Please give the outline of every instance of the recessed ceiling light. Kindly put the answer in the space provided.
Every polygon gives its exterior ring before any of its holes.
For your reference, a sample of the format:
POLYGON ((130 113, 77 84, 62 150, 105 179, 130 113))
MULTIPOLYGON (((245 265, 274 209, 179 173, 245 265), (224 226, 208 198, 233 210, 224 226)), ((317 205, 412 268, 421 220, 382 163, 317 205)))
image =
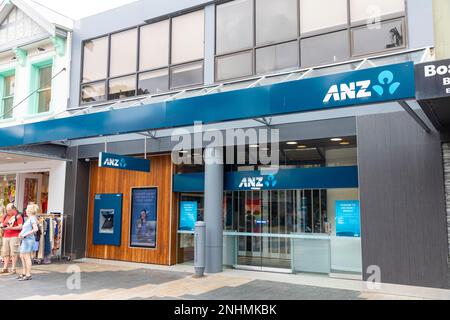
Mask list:
POLYGON ((305 145, 298 145, 297 148, 302 149, 304 149, 308 147, 305 145))
POLYGON ((269 151, 270 149, 266 147, 264 147, 259 149, 262 151, 269 151))
POLYGON ((341 145, 350 145, 350 142, 344 141, 339 144, 341 145))
POLYGON ((257 148, 260 146, 257 144, 253 144, 248 146, 251 148, 257 148))
POLYGON ((297 145, 298 143, 299 142, 291 141, 289 142, 285 143, 288 145, 297 145))
POLYGON ((344 140, 341 138, 331 138, 333 139, 329 139, 334 142, 340 142, 344 140))

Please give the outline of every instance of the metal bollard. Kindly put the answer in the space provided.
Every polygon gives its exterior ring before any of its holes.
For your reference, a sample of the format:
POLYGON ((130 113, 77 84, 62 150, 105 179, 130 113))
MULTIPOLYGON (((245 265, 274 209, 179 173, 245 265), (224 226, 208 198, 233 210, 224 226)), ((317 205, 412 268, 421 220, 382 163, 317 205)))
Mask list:
POLYGON ((206 264, 206 226, 205 222, 196 222, 195 227, 195 234, 194 240, 195 242, 194 259, 195 277, 203 277, 204 275, 206 264))

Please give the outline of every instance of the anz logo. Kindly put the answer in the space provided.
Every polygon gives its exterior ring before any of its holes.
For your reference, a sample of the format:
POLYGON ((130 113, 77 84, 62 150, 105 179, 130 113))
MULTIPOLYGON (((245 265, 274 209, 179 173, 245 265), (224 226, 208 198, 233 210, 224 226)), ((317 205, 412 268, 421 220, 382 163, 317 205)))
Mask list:
POLYGON ((341 84, 336 84, 331 86, 322 103, 328 103, 332 100, 336 102, 341 101, 369 98, 374 94, 376 94, 381 97, 387 93, 394 96, 401 84, 398 82, 394 82, 394 75, 390 70, 385 70, 378 75, 378 83, 372 86, 372 80, 366 80, 341 84))
POLYGON ((107 158, 103 161, 103 165, 105 166, 117 168, 126 168, 127 165, 125 160, 123 159, 107 158))
POLYGON ((252 190, 260 190, 263 188, 273 188, 277 185, 277 181, 274 175, 267 175, 269 176, 261 177, 244 177, 241 181, 239 185, 239 189, 245 188, 249 188, 252 190))

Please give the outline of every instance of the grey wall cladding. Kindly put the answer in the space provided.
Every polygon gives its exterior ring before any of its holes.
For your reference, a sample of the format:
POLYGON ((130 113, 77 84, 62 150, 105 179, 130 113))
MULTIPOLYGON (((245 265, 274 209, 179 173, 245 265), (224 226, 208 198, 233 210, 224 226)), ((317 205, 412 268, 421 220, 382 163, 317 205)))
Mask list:
MULTIPOLYGON (((438 133, 426 134, 405 111, 396 113, 362 116, 357 118, 359 176, 360 182, 363 263, 364 271, 372 264, 381 267, 381 282, 432 287, 449 288, 448 271, 448 244, 441 145, 438 133)), ((364 273, 364 278, 367 279, 368 275, 364 273)))
POLYGON ((88 206, 89 186, 90 164, 82 160, 78 160, 78 147, 68 147, 67 156, 73 160, 67 164, 66 175, 65 197, 64 202, 65 224, 63 246, 63 254, 74 259, 84 258, 86 253, 86 237, 88 218, 88 206))
POLYGON ((450 263, 450 144, 448 143, 444 143, 442 147, 443 151, 443 160, 444 170, 445 188, 446 200, 447 220, 448 235, 449 255, 449 265, 450 263))

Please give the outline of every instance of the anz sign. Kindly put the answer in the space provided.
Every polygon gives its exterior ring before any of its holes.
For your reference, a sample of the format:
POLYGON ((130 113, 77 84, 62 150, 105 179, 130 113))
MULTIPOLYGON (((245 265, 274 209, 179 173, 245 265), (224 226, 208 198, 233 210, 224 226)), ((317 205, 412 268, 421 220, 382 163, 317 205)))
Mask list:
POLYGON ((144 172, 150 172, 150 160, 113 154, 109 153, 101 152, 99 155, 99 167, 123 170, 139 171, 144 172))
POLYGON ((103 160, 103 166, 110 167, 125 169, 127 166, 127 164, 125 160, 124 159, 112 158, 105 158, 107 159, 103 160))
POLYGON ((382 97, 386 94, 392 96, 397 92, 401 85, 401 83, 395 80, 395 76, 393 72, 389 70, 384 70, 378 75, 375 85, 372 80, 364 80, 353 82, 337 84, 333 84, 329 89, 323 101, 324 104, 328 104, 332 101, 336 102, 340 101, 364 99, 368 99, 375 95, 382 97))
POLYGON ((276 187, 277 183, 277 181, 274 175, 266 175, 268 176, 248 177, 243 177, 240 183, 238 188, 244 190, 253 190, 272 189, 276 187))

